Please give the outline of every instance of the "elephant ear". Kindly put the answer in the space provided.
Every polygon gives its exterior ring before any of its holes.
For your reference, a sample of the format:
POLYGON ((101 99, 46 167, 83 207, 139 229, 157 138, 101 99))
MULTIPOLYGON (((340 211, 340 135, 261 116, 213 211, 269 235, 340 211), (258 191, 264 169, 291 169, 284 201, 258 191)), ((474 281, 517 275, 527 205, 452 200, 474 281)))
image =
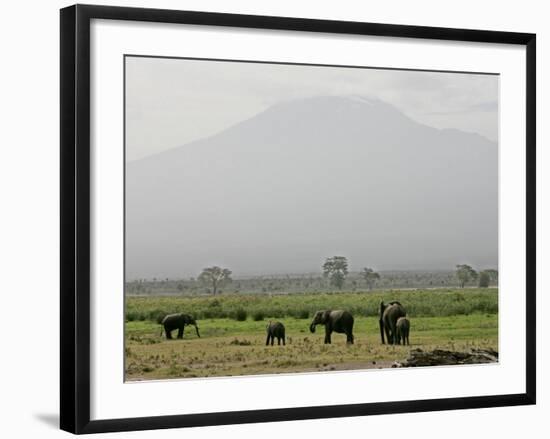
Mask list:
POLYGON ((331 310, 327 310, 323 312, 323 315, 322 319, 323 323, 326 323, 329 319, 329 315, 330 317, 331 310))

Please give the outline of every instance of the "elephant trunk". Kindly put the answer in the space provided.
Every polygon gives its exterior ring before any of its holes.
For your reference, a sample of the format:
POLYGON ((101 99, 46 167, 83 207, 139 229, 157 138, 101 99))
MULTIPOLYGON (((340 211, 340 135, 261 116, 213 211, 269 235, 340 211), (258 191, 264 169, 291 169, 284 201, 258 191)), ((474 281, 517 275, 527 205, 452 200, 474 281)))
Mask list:
POLYGON ((385 344, 384 335, 384 324, 382 319, 379 320, 380 332, 382 344, 385 344))
POLYGON ((196 331, 197 336, 200 338, 199 329, 197 325, 195 325, 196 331))
POLYGON ((313 323, 311 323, 310 328, 309 328, 311 333, 314 333, 315 331, 316 325, 313 323))

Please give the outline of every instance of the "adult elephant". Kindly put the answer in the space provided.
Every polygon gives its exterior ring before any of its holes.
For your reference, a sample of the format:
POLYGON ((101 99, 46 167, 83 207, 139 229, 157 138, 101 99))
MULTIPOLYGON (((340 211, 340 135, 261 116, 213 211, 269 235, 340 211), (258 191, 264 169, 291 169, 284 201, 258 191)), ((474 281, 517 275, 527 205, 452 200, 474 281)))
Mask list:
POLYGON ((352 344, 354 343, 353 330, 354 318, 348 311, 342 310, 324 310, 316 312, 310 325, 310 330, 313 334, 315 331, 316 325, 325 325, 325 335, 324 344, 331 344, 331 336, 332 332, 342 333, 346 334, 347 339, 347 343, 352 344))
POLYGON ((385 333, 388 343, 389 344, 396 344, 397 342, 396 324, 398 319, 406 316, 406 312, 403 306, 397 301, 393 301, 386 305, 384 302, 380 302, 379 320, 380 332, 382 344, 385 344, 384 335, 385 333))
POLYGON ((200 338, 199 329, 195 320, 192 316, 186 314, 180 313, 170 314, 165 316, 161 322, 164 328, 161 331, 160 335, 162 335, 162 331, 164 330, 166 334, 166 339, 172 339, 171 331, 178 329, 177 339, 182 339, 183 337, 184 329, 186 325, 191 325, 195 327, 197 336, 200 338))

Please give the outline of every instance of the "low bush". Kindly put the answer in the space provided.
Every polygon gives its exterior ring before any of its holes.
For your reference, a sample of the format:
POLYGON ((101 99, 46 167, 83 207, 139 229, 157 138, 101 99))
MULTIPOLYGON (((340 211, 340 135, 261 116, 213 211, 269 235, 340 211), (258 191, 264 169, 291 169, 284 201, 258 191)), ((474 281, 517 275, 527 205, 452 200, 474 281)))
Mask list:
POLYGON ((256 311, 253 315, 253 320, 256 321, 263 321, 265 317, 264 313, 261 311, 256 311))
POLYGON ((247 312, 245 309, 241 308, 240 308, 236 310, 234 315, 234 319, 238 321, 245 321, 247 318, 247 312))
POLYGON ((390 291, 367 293, 356 293, 350 292, 334 293, 282 294, 278 295, 258 294, 229 294, 214 298, 201 296, 173 297, 166 296, 150 297, 127 297, 125 318, 130 322, 146 320, 158 323, 165 315, 178 312, 190 314, 199 320, 204 319, 230 318, 239 321, 245 321, 250 315, 253 320, 293 318, 302 319, 310 318, 317 310, 332 309, 346 309, 356 316, 370 317, 377 316, 380 302, 400 301, 410 316, 440 317, 476 313, 493 314, 498 313, 498 289, 494 288, 469 289, 457 289, 390 291))
POLYGON ((297 318, 298 319, 308 319, 310 316, 309 310, 305 309, 301 309, 293 313, 293 317, 297 318))

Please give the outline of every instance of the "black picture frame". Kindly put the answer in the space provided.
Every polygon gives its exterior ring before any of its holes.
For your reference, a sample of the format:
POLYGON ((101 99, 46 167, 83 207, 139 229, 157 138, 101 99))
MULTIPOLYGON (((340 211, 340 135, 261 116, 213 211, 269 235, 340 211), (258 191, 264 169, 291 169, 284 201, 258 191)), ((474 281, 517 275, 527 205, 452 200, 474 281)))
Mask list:
POLYGON ((536 268, 536 189, 535 185, 536 135, 536 35, 528 33, 521 33, 336 21, 298 18, 243 15, 203 12, 101 6, 75 5, 60 10, 60 101, 61 231, 61 279, 60 296, 61 318, 60 423, 61 429, 77 434, 167 428, 357 416, 394 413, 417 412, 535 404, 536 398, 536 268), (90 173, 90 23, 91 19, 121 20, 218 26, 396 37, 521 45, 526 47, 526 161, 527 165, 526 230, 526 358, 526 393, 487 396, 291 408, 215 413, 188 414, 120 419, 90 420, 90 173))

